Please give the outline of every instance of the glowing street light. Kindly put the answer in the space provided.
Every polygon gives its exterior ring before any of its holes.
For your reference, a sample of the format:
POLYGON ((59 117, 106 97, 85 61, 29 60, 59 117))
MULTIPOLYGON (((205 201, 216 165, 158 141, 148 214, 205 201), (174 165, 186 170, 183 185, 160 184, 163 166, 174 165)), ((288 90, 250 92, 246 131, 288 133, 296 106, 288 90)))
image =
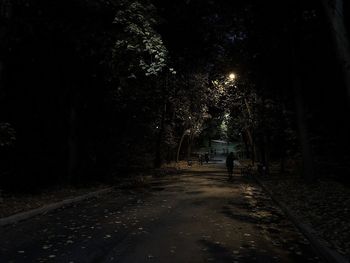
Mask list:
POLYGON ((230 73, 229 78, 230 80, 234 80, 236 77, 237 76, 233 73, 230 73))

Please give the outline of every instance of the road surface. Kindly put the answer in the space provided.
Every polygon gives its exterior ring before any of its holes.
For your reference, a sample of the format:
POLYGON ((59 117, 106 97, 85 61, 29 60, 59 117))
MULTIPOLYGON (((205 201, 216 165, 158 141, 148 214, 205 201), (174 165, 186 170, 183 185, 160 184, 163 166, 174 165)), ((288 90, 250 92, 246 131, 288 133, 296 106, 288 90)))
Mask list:
POLYGON ((123 262, 127 263, 154 262, 194 262, 320 262, 307 241, 253 180, 236 175, 233 182, 228 182, 223 163, 217 164, 206 164, 199 168, 194 168, 180 175, 169 176, 153 180, 150 187, 128 190, 117 190, 110 194, 82 202, 74 206, 65 208, 21 222, 15 225, 0 228, 0 262, 123 262))

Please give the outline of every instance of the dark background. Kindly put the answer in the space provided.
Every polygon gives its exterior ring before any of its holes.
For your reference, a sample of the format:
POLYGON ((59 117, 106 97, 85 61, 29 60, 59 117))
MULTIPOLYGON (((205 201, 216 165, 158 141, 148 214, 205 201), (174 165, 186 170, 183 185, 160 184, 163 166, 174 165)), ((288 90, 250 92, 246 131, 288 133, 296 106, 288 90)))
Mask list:
MULTIPOLYGON (((115 178, 160 166, 164 162, 175 160, 178 144, 183 133, 190 125, 184 116, 199 117, 198 108, 207 107, 214 121, 206 120, 200 132, 190 140, 185 139, 185 146, 200 144, 209 137, 217 140, 220 121, 227 110, 233 114, 238 110, 225 100, 228 94, 220 98, 223 102, 215 105, 211 102, 212 81, 234 71, 240 76, 241 82, 248 83, 260 98, 260 104, 255 107, 257 122, 251 128, 258 154, 254 159, 264 163, 293 160, 295 170, 310 181, 325 177, 349 183, 349 84, 345 80, 349 70, 345 64, 348 58, 338 52, 339 46, 326 12, 335 8, 331 0, 327 8, 318 1, 204 1, 107 1, 82 0, 62 1, 20 0, 12 1, 3 0, 1 4, 0 51, 0 157, 0 188, 10 191, 38 191, 49 186, 65 184, 83 185, 94 181, 111 181, 115 178), (140 25, 150 25, 154 33, 160 35, 168 52, 167 66, 156 75, 146 76, 139 67, 139 55, 115 46, 118 40, 138 41, 138 37, 121 25, 113 22, 120 10, 127 12, 133 3, 138 3, 140 25), (274 102, 272 111, 265 107, 270 99, 274 102), (178 74, 167 73, 168 67, 174 68, 178 74), (193 76, 206 75, 205 81, 193 76), (130 69, 135 76, 130 78, 130 69)), ((341 21, 348 32, 349 4, 344 0, 341 21)), ((234 140, 247 140, 243 137, 238 139, 233 130, 228 136, 234 140)), ((344 44, 348 49, 349 38, 344 34, 344 44)), ((249 148, 246 144, 248 157, 252 157, 249 148)), ((181 152, 183 158, 187 152, 181 152)))

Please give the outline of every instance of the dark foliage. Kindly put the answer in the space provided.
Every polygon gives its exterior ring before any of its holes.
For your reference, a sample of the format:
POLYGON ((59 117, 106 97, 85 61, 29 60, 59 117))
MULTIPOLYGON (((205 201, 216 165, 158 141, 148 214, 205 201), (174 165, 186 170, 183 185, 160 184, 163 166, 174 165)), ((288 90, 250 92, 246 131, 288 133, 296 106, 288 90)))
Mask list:
MULTIPOLYGON (((189 155, 194 142, 224 136, 244 141, 249 156, 266 163, 270 160, 282 160, 281 165, 287 159, 303 159, 305 170, 311 179, 322 175, 345 179, 349 169, 349 101, 345 67, 339 59, 339 42, 333 39, 334 32, 327 17, 327 8, 318 1, 230 1, 152 1, 113 1, 76 0, 72 1, 6 0, 1 2, 0 53, 0 128, 1 188, 16 190, 36 190, 48 185, 67 183, 82 184, 96 180, 112 180, 113 176, 121 176, 175 159, 178 150, 181 156, 189 155), (219 91, 212 82, 217 80, 221 83, 230 71, 236 72, 240 79, 235 87, 240 91, 235 92, 231 89, 219 91), (223 121, 227 121, 228 135, 219 128, 223 121), (189 135, 181 149, 181 138, 189 135), (227 113, 231 114, 228 120, 223 116, 227 113)), ((348 23, 348 4, 344 4, 344 24, 348 23)))

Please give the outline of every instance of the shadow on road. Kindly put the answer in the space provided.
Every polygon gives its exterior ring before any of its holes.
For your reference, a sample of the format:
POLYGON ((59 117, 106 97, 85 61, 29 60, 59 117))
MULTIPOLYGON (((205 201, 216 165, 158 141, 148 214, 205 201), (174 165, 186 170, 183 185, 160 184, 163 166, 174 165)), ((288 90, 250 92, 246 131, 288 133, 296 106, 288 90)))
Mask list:
POLYGON ((203 251, 207 251, 210 260, 214 262, 234 262, 235 258, 230 250, 219 243, 215 243, 211 241, 202 239, 198 242, 203 246, 203 251))
POLYGON ((277 259, 269 255, 261 253, 253 247, 248 245, 244 245, 240 251, 232 251, 226 247, 222 244, 206 240, 200 240, 199 243, 204 247, 203 250, 207 251, 208 255, 210 261, 223 263, 240 262, 260 262, 264 263, 279 262, 277 259))
POLYGON ((259 223, 259 219, 258 221, 255 217, 245 214, 237 213, 235 213, 225 207, 223 207, 222 213, 226 216, 232 219, 241 221, 245 223, 250 223, 255 224, 259 223))

